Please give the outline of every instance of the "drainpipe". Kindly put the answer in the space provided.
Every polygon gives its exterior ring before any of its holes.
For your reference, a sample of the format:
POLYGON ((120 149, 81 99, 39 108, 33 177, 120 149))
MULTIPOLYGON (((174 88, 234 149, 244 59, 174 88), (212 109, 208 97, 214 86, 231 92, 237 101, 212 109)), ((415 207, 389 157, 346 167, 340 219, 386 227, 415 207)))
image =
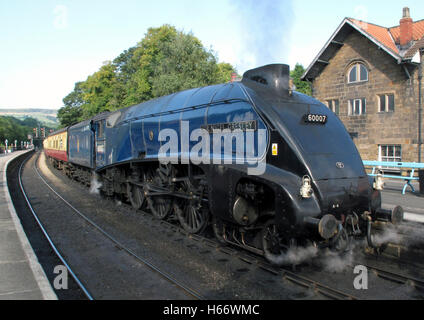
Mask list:
POLYGON ((423 68, 422 68, 424 61, 423 62, 424 56, 424 48, 420 49, 420 62, 418 74, 418 87, 419 85, 418 92, 418 162, 421 163, 421 158, 422 136, 422 86, 423 68))

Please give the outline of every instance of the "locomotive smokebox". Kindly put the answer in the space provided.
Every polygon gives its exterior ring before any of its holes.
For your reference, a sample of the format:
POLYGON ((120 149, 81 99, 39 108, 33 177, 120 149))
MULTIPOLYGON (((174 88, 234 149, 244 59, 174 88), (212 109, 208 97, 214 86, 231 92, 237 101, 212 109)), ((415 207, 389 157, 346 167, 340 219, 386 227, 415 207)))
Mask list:
POLYGON ((288 95, 290 88, 290 69, 288 65, 282 64, 269 64, 261 67, 246 71, 243 75, 242 83, 248 85, 250 81, 254 81, 263 85, 274 91, 279 95, 288 95))

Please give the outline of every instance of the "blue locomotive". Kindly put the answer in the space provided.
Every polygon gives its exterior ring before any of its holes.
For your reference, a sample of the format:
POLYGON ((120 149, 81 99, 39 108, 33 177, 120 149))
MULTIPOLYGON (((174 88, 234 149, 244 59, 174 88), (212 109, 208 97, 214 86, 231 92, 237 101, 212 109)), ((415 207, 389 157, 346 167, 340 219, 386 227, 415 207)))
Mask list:
POLYGON ((289 69, 287 65, 274 64, 247 71, 240 82, 229 83, 184 91, 112 112, 104 113, 68 128, 68 162, 61 165, 69 176, 90 185, 93 172, 100 177, 102 194, 112 197, 120 197, 130 202, 135 209, 146 207, 160 220, 174 214, 188 233, 200 233, 210 224, 218 240, 245 248, 263 255, 273 262, 282 263, 290 247, 312 244, 344 251, 352 237, 366 236, 370 245, 374 246, 371 235, 371 227, 375 221, 398 224, 403 218, 402 208, 398 207, 391 211, 382 209, 378 181, 370 181, 354 143, 342 123, 334 113, 317 100, 291 90, 289 78, 289 69))

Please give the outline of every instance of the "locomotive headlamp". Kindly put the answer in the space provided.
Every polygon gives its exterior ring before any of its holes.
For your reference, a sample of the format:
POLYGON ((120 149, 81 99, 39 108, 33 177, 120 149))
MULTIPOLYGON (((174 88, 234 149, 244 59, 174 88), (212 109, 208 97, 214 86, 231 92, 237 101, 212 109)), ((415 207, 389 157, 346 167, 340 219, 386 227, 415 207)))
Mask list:
POLYGON ((376 176, 375 177, 373 185, 373 188, 376 190, 383 190, 384 186, 383 173, 383 171, 379 170, 381 171, 378 171, 376 176))
POLYGON ((300 189, 300 195, 304 198, 309 198, 312 196, 313 192, 313 190, 311 184, 311 178, 308 176, 304 176, 302 179, 302 185, 300 189))

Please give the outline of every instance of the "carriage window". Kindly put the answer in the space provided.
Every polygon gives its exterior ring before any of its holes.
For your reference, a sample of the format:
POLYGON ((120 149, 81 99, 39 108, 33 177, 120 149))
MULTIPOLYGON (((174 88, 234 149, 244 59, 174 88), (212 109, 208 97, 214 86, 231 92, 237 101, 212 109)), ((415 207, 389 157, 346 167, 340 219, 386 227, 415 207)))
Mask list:
POLYGON ((366 67, 362 64, 361 63, 357 63, 350 68, 348 74, 348 83, 352 83, 363 82, 368 81, 368 71, 366 67))

